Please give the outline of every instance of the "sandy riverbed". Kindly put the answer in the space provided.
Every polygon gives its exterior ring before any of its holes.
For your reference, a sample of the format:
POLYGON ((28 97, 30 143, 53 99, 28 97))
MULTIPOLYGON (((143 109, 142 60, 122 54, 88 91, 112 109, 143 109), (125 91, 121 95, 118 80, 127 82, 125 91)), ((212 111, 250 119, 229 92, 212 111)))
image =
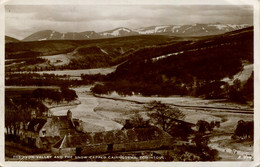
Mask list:
POLYGON ((73 115, 73 118, 79 119, 83 121, 83 130, 84 132, 88 132, 107 131, 117 129, 121 129, 122 125, 112 120, 104 115, 100 114, 99 113, 94 111, 94 108, 98 105, 98 101, 97 98, 87 93, 89 91, 89 87, 83 87, 79 88, 75 88, 75 90, 78 96, 78 99, 81 103, 79 105, 69 106, 59 107, 53 108, 49 111, 51 111, 53 115, 66 115, 67 111, 70 109, 73 115))

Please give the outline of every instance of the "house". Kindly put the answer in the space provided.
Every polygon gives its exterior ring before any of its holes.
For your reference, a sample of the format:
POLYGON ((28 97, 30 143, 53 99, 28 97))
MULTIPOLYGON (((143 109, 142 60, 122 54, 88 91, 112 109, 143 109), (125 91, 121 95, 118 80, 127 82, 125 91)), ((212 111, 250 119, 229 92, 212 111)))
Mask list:
POLYGON ((66 135, 51 148, 53 156, 54 155, 72 156, 100 154, 104 153, 115 152, 134 151, 150 149, 157 149, 171 147, 174 142, 172 137, 167 133, 156 127, 148 127, 146 128, 136 128, 132 129, 116 130, 103 132, 89 133, 79 134, 73 135, 69 133, 66 135))
POLYGON ((42 128, 46 122, 46 120, 45 119, 35 118, 31 120, 31 121, 24 125, 24 127, 20 127, 19 131, 20 141, 21 141, 26 144, 32 147, 35 147, 40 148, 41 146, 41 142, 39 137, 39 133, 42 128))
POLYGON ((77 131, 78 127, 76 126, 80 125, 79 120, 75 119, 72 118, 72 114, 70 110, 68 110, 67 115, 63 116, 52 116, 48 115, 47 117, 37 117, 32 113, 31 119, 28 123, 22 122, 18 125, 10 126, 12 127, 7 127, 7 131, 13 135, 19 138, 20 142, 31 147, 35 147, 40 149, 49 150, 51 149, 51 146, 61 139, 64 135, 69 133, 71 134, 80 133, 77 131))

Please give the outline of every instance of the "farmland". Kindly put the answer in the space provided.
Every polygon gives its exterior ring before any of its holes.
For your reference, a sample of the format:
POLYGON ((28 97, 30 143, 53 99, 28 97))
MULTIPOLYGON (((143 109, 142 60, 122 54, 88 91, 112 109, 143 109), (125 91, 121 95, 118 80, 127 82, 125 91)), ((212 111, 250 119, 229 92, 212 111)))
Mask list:
POLYGON ((89 69, 73 70, 64 70, 48 71, 44 71, 36 72, 34 73, 43 74, 50 74, 61 75, 65 75, 73 77, 80 77, 82 73, 83 74, 86 74, 91 75, 100 74, 104 75, 108 74, 112 72, 117 68, 115 67, 111 67, 109 68, 103 68, 89 69))

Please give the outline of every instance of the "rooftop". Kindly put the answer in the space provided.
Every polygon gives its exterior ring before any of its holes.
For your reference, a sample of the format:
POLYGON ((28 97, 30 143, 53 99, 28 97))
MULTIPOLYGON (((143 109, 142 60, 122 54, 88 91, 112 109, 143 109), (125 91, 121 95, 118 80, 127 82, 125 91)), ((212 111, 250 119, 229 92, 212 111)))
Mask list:
POLYGON ((45 120, 47 119, 41 119, 37 118, 32 120, 29 122, 28 129, 28 131, 39 132, 40 130, 44 125, 47 121, 45 120))
POLYGON ((124 130, 116 130, 104 132, 90 133, 71 135, 69 134, 64 136, 62 140, 55 144, 54 148, 69 148, 81 146, 101 145, 102 144, 111 144, 126 143, 144 141, 154 140, 158 140, 166 138, 171 138, 171 136, 167 133, 156 127, 150 127, 146 128, 140 128, 124 130))

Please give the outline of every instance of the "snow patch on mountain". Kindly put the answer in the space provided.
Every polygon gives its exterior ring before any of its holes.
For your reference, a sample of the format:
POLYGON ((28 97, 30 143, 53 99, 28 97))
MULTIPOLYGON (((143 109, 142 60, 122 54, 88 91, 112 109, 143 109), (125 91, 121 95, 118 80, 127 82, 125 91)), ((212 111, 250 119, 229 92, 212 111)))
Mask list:
POLYGON ((105 32, 101 34, 104 35, 108 35, 115 36, 119 36, 122 34, 119 32, 123 31, 127 32, 131 32, 132 31, 126 28, 119 28, 115 30, 114 30, 111 32, 105 32))
POLYGON ((178 32, 178 28, 182 27, 179 25, 174 25, 171 30, 173 32, 175 32, 175 29, 177 33, 178 32))
POLYGON ((237 25, 231 24, 227 24, 227 26, 232 27, 234 29, 240 29, 248 27, 250 25, 246 24, 237 25))
POLYGON ((207 26, 211 26, 215 27, 220 30, 225 30, 228 26, 227 25, 215 24, 211 24, 207 26))
POLYGON ((39 41, 48 40, 46 39, 48 38, 43 38, 41 39, 37 40, 39 41))
POLYGON ((52 31, 52 33, 51 33, 49 38, 51 39, 53 36, 55 32, 56 31, 52 31))
POLYGON ((171 56, 181 54, 185 52, 183 51, 179 51, 181 52, 177 52, 164 55, 153 58, 152 59, 153 62, 158 61, 158 60, 166 58, 171 56))
POLYGON ((155 30, 153 29, 149 29, 151 30, 138 31, 139 34, 151 34, 155 33, 155 30))
POLYGON ((189 27, 185 29, 182 33, 184 33, 188 30, 192 28, 193 27, 189 27))
POLYGON ((163 32, 161 31, 165 32, 166 29, 164 29, 170 26, 156 26, 154 30, 156 32, 163 32))

